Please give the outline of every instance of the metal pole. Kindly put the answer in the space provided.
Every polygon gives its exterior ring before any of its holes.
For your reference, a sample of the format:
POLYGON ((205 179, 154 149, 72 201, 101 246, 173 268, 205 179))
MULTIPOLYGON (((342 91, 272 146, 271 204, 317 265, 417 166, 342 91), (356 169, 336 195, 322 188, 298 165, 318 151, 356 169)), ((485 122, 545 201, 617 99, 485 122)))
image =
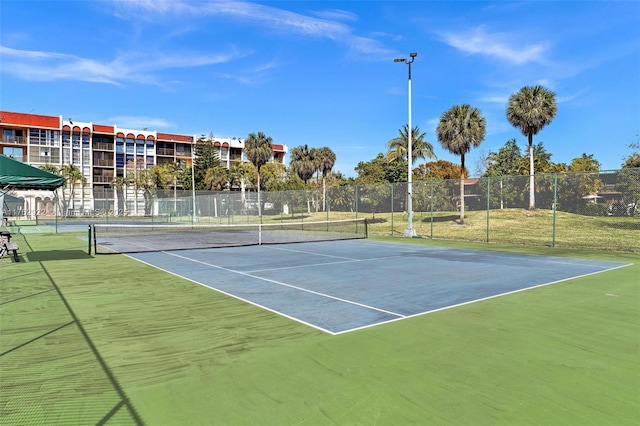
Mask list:
POLYGON ((411 59, 402 58, 393 60, 396 62, 405 62, 408 66, 408 130, 407 153, 408 168, 407 185, 407 207, 408 221, 407 228, 404 233, 404 237, 415 237, 417 232, 413 228, 413 218, 412 195, 412 116, 412 89, 411 85, 412 81, 411 76, 411 65, 418 54, 414 52, 409 55, 411 59))
POLYGON ((196 209, 195 186, 195 143, 192 147, 192 163, 191 167, 192 189, 192 224, 195 224, 196 220, 196 209))
POLYGON ((558 174, 554 172, 554 184, 553 207, 553 214, 552 237, 552 247, 555 247, 556 239, 556 220, 557 198, 557 194, 558 174))
POLYGON ((490 181, 490 177, 491 176, 487 177, 487 206, 486 227, 486 242, 488 243, 490 240, 490 196, 491 192, 490 181))
POLYGON ((413 218, 412 195, 412 117, 412 98, 411 75, 411 64, 413 61, 413 57, 412 60, 407 62, 408 64, 408 145, 407 149, 408 161, 408 178, 407 197, 408 219, 408 224, 406 234, 407 237, 414 237, 416 234, 413 228, 413 218))

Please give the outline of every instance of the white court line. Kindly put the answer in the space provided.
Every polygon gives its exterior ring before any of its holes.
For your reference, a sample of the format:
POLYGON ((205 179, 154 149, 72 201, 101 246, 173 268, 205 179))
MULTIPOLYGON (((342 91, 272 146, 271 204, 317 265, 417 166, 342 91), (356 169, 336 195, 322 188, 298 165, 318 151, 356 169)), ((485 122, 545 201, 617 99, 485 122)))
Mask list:
MULTIPOLYGON (((333 262, 312 263, 304 265, 288 266, 284 266, 279 268, 275 268, 253 269, 246 272, 251 273, 261 272, 278 271, 283 271, 289 269, 296 269, 313 268, 317 266, 338 265, 346 263, 371 262, 376 262, 382 260, 392 259, 396 259, 404 256, 400 255, 393 255, 395 256, 374 257, 367 259, 354 259, 344 258, 350 260, 345 260, 333 262)), ((317 254, 312 252, 301 252, 308 254, 317 254)), ((289 250, 295 252, 300 250, 289 250)), ((325 256, 322 254, 318 254, 318 256, 325 256)), ((341 258, 338 256, 330 256, 335 257, 341 258)))
POLYGON ((341 256, 332 255, 303 250, 296 250, 288 248, 273 246, 271 246, 270 249, 285 251, 294 252, 299 253, 310 254, 323 257, 330 257, 340 259, 350 260, 355 261, 360 259, 341 256))
POLYGON ((250 274, 246 272, 234 270, 217 265, 183 256, 170 252, 163 252, 163 253, 190 261, 240 275, 241 275, 278 285, 295 289, 301 291, 324 297, 346 303, 387 314, 402 318, 406 317, 404 315, 361 303, 323 293, 307 289, 290 284, 250 274))
MULTIPOLYGON (((570 277, 555 281, 515 290, 486 297, 409 315, 403 315, 389 311, 314 291, 277 281, 260 277, 244 272, 230 269, 193 259, 170 252, 161 252, 163 253, 222 270, 246 276, 275 284, 284 286, 358 306, 395 316, 396 318, 336 332, 331 331, 316 325, 267 307, 236 295, 183 276, 158 266, 133 257, 136 260, 181 278, 250 304, 332 335, 337 335, 369 328, 405 319, 412 318, 487 300, 571 280, 614 270, 633 265, 629 263, 577 276, 570 277)), ((402 257, 402 255, 397 255, 382 258, 358 260, 358 258, 352 261, 363 261, 387 259, 397 257, 402 257)), ((557 258, 567 261, 552 261, 549 263, 572 264, 571 259, 557 258)), ((457 249, 439 248, 438 251, 461 250, 457 249)), ((548 258, 551 256, 522 254, 522 256, 539 256, 548 258)), ((329 262, 324 264, 341 263, 347 263, 351 260, 346 260, 342 262, 329 262)), ((492 252, 485 254, 489 256, 499 254, 501 252, 492 252)), ((503 256, 495 257, 513 258, 505 252, 503 256)), ((479 254, 485 255, 482 251, 470 250, 479 254)), ((341 258, 343 257, 327 255, 331 257, 341 258)), ((316 265, 301 266, 301 267, 316 266, 316 265)), ((401 245, 392 243, 388 245, 401 245)), ((320 254, 310 252, 310 254, 320 254)))
POLYGON ((603 270, 566 278, 551 282, 528 287, 473 300, 443 307, 406 316, 402 318, 393 319, 382 322, 367 325, 334 333, 332 334, 336 335, 343 334, 348 332, 360 330, 405 319, 409 319, 462 306, 487 300, 517 293, 564 282, 585 277, 626 267, 633 265, 629 263, 603 270))
MULTIPOLYGON (((413 248, 423 252, 434 253, 441 253, 453 251, 456 252, 469 252, 480 257, 485 257, 505 259, 513 259, 514 257, 535 258, 545 258, 541 261, 551 264, 570 265, 582 266, 585 262, 591 264, 600 262, 609 263, 616 263, 611 261, 601 261, 582 258, 567 258, 558 256, 551 254, 508 253, 506 252, 477 249, 468 249, 448 247, 438 247, 414 245, 382 241, 376 242, 362 241, 361 244, 366 245, 378 246, 383 245, 395 246, 405 248, 413 248)), ((411 254, 404 254, 404 256, 411 256, 411 254)), ((629 266, 626 264, 623 266, 629 266)))
MULTIPOLYGON (((128 254, 125 254, 127 257, 177 277, 207 288, 208 290, 212 290, 230 297, 243 302, 268 311, 302 324, 332 335, 336 335, 336 333, 312 323, 307 322, 296 317, 291 316, 284 313, 259 304, 247 299, 240 297, 239 296, 205 284, 156 265, 134 257, 128 254)), ((163 253, 170 254, 165 252, 163 253)))

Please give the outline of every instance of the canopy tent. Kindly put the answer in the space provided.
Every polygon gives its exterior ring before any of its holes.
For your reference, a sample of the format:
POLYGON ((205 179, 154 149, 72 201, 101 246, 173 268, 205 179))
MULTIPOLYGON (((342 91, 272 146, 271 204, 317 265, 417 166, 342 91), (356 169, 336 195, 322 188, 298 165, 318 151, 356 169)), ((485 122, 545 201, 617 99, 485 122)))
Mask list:
POLYGON ((31 190, 35 189, 44 190, 54 190, 66 183, 64 178, 55 174, 45 171, 0 154, 0 223, 3 223, 4 197, 7 192, 11 190, 31 190))
POLYGON ((63 185, 65 181, 63 177, 29 165, 0 154, 0 191, 5 192, 9 190, 27 190, 31 189, 50 190, 54 190, 63 185))

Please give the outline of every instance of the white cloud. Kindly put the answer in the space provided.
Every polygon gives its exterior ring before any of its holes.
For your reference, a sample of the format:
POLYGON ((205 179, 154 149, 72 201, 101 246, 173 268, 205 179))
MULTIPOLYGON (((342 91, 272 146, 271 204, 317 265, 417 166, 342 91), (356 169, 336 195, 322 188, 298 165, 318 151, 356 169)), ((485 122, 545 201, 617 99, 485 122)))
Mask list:
POLYGON ((178 55, 125 53, 111 61, 101 61, 63 53, 21 50, 0 46, 0 56, 3 64, 2 71, 32 81, 74 80, 119 85, 131 82, 159 85, 160 84, 152 74, 153 71, 180 68, 187 68, 224 63, 241 56, 235 52, 203 55, 199 54, 179 54, 178 55))
POLYGON ((122 128, 131 129, 141 129, 146 128, 151 129, 168 128, 175 127, 174 124, 162 118, 157 118, 141 116, 119 116, 115 117, 112 117, 106 120, 106 122, 112 123, 122 128))
POLYGON ((280 32, 289 32, 306 36, 330 39, 343 44, 350 48, 352 52, 368 55, 369 59, 387 59, 394 54, 378 41, 372 38, 354 35, 351 27, 339 21, 352 21, 357 19, 356 15, 340 10, 329 10, 322 12, 314 12, 317 17, 308 16, 282 9, 255 3, 238 1, 230 1, 194 2, 175 0, 176 1, 129 0, 125 1, 117 1, 113 4, 119 11, 118 16, 131 16, 137 19, 141 16, 151 19, 150 12, 162 16, 170 16, 175 19, 181 15, 190 17, 219 16, 246 21, 280 32))
POLYGON ((358 17, 353 13, 344 10, 334 9, 325 10, 313 12, 313 14, 321 18, 326 19, 332 20, 351 21, 357 21, 358 17))
POLYGON ((517 65, 521 65, 533 62, 539 63, 544 62, 544 54, 548 51, 548 46, 544 43, 539 43, 519 45, 513 40, 516 38, 509 34, 497 33, 489 33, 482 27, 478 27, 467 31, 459 32, 443 32, 439 33, 441 40, 445 43, 463 52, 470 54, 478 54, 493 57, 517 65))

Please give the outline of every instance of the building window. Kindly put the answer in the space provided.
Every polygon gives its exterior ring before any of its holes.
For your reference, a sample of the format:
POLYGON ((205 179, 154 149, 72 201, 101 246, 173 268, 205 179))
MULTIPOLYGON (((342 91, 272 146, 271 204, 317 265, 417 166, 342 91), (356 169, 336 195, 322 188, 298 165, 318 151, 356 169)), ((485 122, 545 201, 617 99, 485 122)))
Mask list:
POLYGON ((76 131, 75 131, 73 132, 72 133, 72 147, 75 148, 80 148, 80 132, 76 131))
POLYGON ((22 162, 24 161, 22 148, 4 147, 3 150, 3 154, 6 156, 22 162))
POLYGON ((90 134, 85 132, 86 133, 82 133, 82 144, 83 148, 88 149, 90 148, 90 134))

